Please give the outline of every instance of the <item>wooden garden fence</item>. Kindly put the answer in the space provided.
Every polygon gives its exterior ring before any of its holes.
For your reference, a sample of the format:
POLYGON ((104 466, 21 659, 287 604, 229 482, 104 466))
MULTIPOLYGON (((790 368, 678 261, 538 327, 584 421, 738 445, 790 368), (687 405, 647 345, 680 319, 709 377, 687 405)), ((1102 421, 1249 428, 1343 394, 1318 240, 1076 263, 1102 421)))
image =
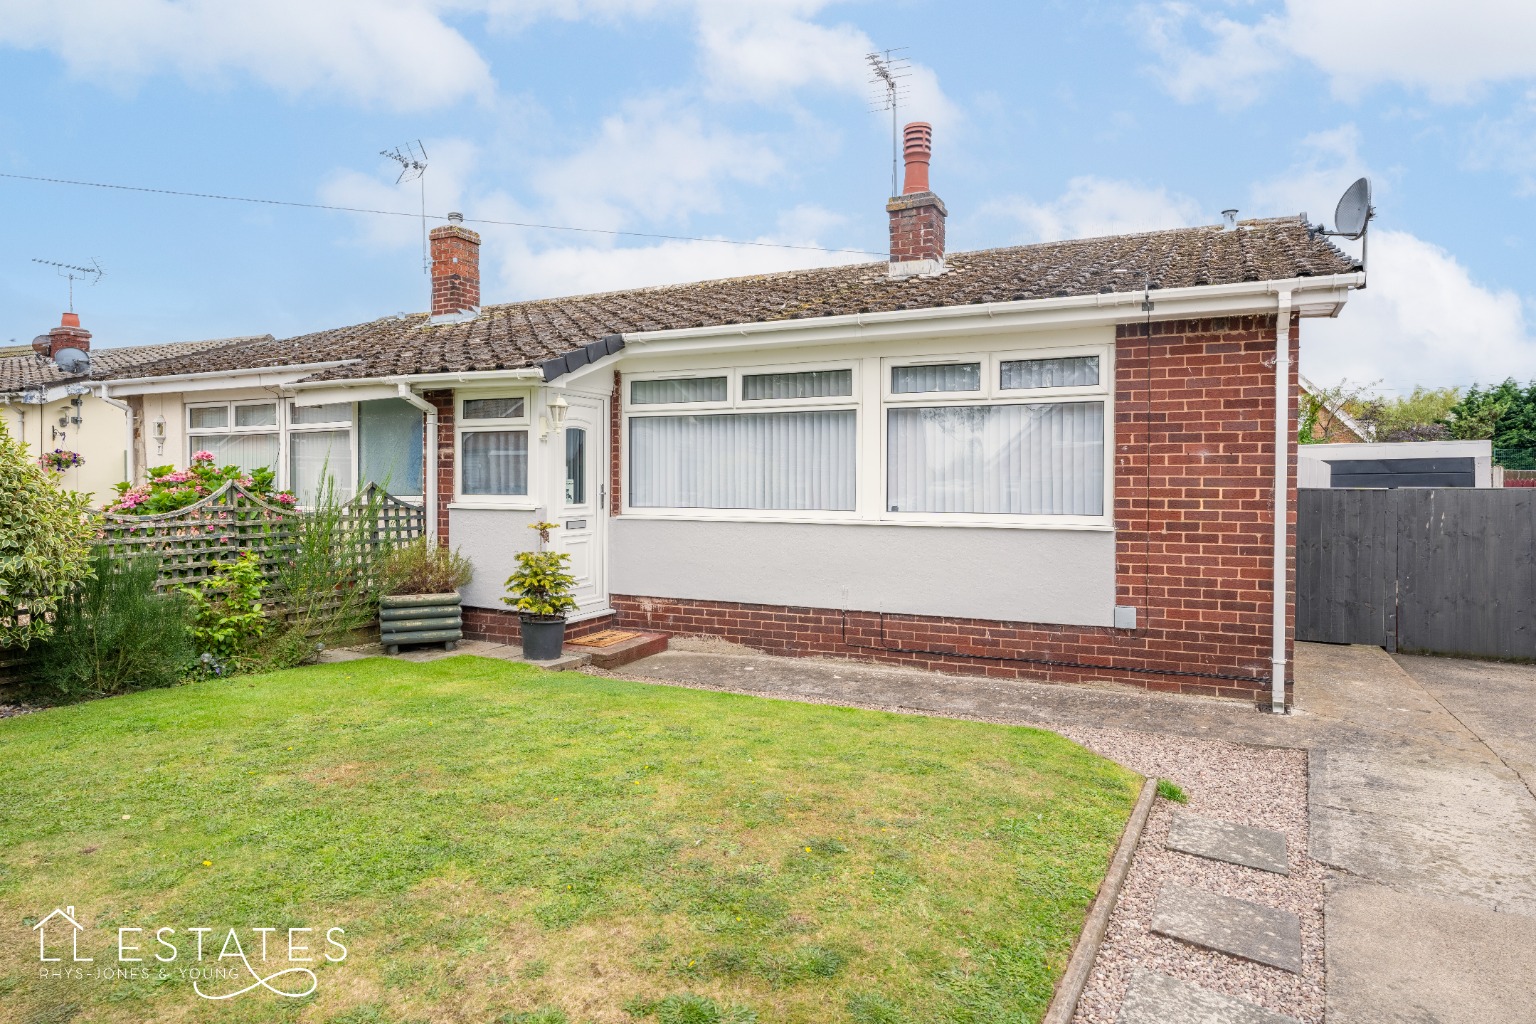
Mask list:
MULTIPOLYGON (((194 583, 216 572, 219 565, 234 560, 247 551, 254 553, 269 577, 293 553, 306 512, 273 504, 232 481, 191 506, 165 513, 143 516, 99 513, 98 538, 118 557, 131 558, 150 554, 160 559, 160 585, 168 587, 194 583)), ((395 545, 423 536, 425 524, 423 509, 398 499, 372 484, 343 508, 356 530, 347 533, 369 549, 395 545)), ((354 556, 359 552, 337 552, 338 557, 354 556)))
MULTIPOLYGON (((131 558, 149 555, 159 559, 159 587, 168 588, 199 582, 248 550, 255 553, 268 579, 276 578, 280 566, 294 553, 308 512, 273 504, 232 481, 193 505, 170 512, 140 516, 95 512, 98 543, 106 545, 116 557, 131 558)), ((369 561, 381 548, 392 547, 425 535, 425 514, 422 508, 400 500, 372 483, 343 507, 340 534, 351 548, 335 550, 337 560, 369 561)), ((28 657, 24 651, 0 650, 0 704, 24 681, 28 657)))

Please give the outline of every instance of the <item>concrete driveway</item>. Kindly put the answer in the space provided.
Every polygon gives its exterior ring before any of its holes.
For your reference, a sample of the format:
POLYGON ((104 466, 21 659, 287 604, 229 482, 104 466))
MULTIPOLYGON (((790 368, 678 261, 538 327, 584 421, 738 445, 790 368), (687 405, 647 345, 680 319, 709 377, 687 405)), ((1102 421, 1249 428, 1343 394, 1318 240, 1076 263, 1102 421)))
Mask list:
POLYGON ((1296 714, 1276 717, 1233 702, 1150 695, 1120 687, 1062 686, 950 676, 849 662, 772 658, 720 645, 682 643, 679 649, 629 665, 624 675, 833 703, 882 705, 929 713, 1041 724, 1105 726, 1306 749, 1309 753, 1311 855, 1334 869, 1326 904, 1328 1020, 1340 1024, 1528 1024, 1536 1019, 1536 795, 1536 668, 1429 658, 1393 657, 1377 648, 1298 644, 1296 714))

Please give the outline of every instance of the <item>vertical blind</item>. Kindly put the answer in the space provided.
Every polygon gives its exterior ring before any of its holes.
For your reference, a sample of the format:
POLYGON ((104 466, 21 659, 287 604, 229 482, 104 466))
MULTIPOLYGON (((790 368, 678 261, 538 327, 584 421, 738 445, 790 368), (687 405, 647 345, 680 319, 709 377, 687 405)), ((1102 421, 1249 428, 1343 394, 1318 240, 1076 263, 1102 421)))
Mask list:
POLYGON ((461 481, 464 493, 474 495, 526 495, 528 491, 528 432, 524 430, 464 432, 461 436, 461 481))
POLYGON ((631 382, 631 404, 652 404, 706 402, 721 402, 727 399, 727 378, 721 376, 696 378, 676 378, 649 380, 636 380, 631 382))
POLYGON ((796 399, 852 396, 852 371, 847 369, 835 370, 752 374, 742 375, 742 400, 796 399))
POLYGON ((1002 361, 1000 365, 1000 387, 1004 389, 1021 389, 1097 385, 1099 381, 1098 356, 1080 356, 1043 359, 1013 360, 1002 361))
POLYGON ((289 434, 290 487, 301 505, 314 506, 325 491, 325 480, 327 476, 334 480, 336 498, 344 501, 354 495, 349 430, 316 430, 312 431, 294 431, 289 434))
POLYGON ((852 410, 773 413, 635 417, 630 420, 630 504, 635 507, 852 511, 855 507, 856 417, 852 410))
POLYGON ((969 391, 979 391, 981 387, 981 371, 979 362, 909 366, 899 366, 892 369, 892 393, 915 393, 969 391))
POLYGON ((248 473, 256 469, 277 469, 279 449, 278 435, 274 432, 255 434, 194 434, 189 436, 191 454, 202 449, 214 453, 216 466, 235 465, 248 473))
POLYGON ((890 511, 1102 516, 1104 499, 1104 406, 1100 401, 1051 404, 895 408, 888 410, 888 507, 890 511))

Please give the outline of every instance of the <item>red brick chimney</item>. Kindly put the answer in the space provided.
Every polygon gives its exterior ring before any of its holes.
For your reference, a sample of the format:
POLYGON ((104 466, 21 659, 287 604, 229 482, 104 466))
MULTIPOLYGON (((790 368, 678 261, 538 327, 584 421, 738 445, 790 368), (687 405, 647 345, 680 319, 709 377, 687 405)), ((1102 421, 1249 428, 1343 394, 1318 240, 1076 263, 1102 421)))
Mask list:
POLYGON ((929 167, 932 151, 932 129, 929 123, 913 122, 904 127, 905 174, 902 195, 891 198, 886 207, 890 218, 890 274, 894 277, 937 274, 943 271, 946 207, 929 186, 929 167))
POLYGON ((45 337, 34 340, 34 350, 40 354, 44 354, 51 360, 56 360, 58 353, 64 349, 75 349, 89 353, 91 332, 81 328, 78 314, 68 311, 62 315, 61 325, 52 329, 45 337))
POLYGON ((455 212, 448 215, 449 224, 432 229, 430 233, 432 295, 431 316, 449 316, 478 309, 480 305, 480 283, 479 254, 481 239, 479 234, 462 226, 463 215, 455 212))

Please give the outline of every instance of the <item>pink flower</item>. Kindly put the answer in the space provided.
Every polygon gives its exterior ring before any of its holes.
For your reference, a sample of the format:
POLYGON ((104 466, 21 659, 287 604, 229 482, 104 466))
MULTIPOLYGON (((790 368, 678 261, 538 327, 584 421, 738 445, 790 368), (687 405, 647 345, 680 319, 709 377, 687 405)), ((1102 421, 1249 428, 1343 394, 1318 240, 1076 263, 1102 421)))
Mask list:
POLYGON ((275 500, 281 504, 290 506, 296 504, 296 499, 293 495, 283 492, 276 495, 275 500))
POLYGON ((210 463, 214 462, 216 457, 212 452, 205 450, 200 450, 193 453, 192 460, 199 463, 210 463))

